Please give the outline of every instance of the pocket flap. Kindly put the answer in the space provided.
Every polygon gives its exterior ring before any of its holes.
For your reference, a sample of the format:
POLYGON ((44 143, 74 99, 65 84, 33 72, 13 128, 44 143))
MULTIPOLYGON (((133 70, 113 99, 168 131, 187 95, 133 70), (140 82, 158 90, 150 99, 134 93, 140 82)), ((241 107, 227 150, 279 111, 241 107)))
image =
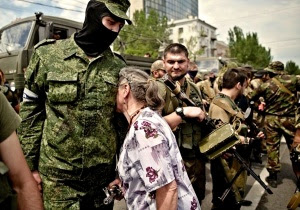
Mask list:
POLYGON ((73 73, 67 72, 61 73, 53 72, 49 72, 47 75, 47 81, 51 81, 66 82, 77 81, 78 77, 78 73, 73 73))

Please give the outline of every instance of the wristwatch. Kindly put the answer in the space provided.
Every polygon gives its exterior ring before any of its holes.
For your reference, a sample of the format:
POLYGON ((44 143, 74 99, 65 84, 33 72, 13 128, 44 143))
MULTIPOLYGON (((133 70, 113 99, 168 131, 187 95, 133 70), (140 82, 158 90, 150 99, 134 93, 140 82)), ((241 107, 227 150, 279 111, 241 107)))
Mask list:
POLYGON ((178 115, 183 119, 185 119, 185 114, 184 116, 183 108, 181 107, 177 107, 175 110, 176 114, 178 115))

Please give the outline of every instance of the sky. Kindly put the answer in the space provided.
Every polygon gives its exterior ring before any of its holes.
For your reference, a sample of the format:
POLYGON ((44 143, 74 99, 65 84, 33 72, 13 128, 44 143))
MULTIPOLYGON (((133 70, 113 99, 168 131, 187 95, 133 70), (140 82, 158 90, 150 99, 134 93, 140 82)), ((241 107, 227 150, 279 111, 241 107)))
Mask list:
MULTIPOLYGON (((265 47, 271 49, 271 53, 273 60, 279 60, 285 63, 290 60, 294 61, 300 67, 300 0, 199 0, 199 18, 207 23, 216 27, 217 39, 228 43, 228 31, 235 26, 239 26, 243 31, 245 35, 248 33, 257 33, 259 39, 259 43, 265 47)), ((0 27, 4 26, 17 18, 22 18, 34 15, 34 12, 41 11, 46 15, 50 15, 67 18, 77 21, 83 22, 85 8, 88 0, 0 0, 0 27)))

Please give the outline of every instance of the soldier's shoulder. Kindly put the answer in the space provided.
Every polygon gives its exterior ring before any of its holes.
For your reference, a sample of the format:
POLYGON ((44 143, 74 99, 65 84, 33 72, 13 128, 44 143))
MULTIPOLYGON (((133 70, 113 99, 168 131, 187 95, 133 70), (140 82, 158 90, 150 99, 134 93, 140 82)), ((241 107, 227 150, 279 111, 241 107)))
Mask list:
POLYGON ((126 60, 121 54, 114 52, 113 53, 115 58, 119 59, 120 60, 126 64, 127 66, 127 61, 126 60))
POLYGON ((45 39, 41 41, 34 46, 34 49, 38 49, 39 47, 47 45, 56 43, 56 39, 45 39))

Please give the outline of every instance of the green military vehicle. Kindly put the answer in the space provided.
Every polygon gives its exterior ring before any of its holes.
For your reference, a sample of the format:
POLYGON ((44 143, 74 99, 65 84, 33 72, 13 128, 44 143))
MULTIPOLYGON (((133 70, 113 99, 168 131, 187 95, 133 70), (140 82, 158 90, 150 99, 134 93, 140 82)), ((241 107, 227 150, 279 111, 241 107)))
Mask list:
MULTIPOLYGON (((65 39, 69 37, 74 33, 78 31, 82 28, 82 23, 62 18, 50 16, 46 16, 39 12, 33 16, 17 20, 5 26, 0 29, 0 68, 4 72, 6 79, 10 86, 18 95, 20 99, 24 88, 24 73, 29 63, 35 45, 39 42, 45 39, 65 39)), ((151 65, 155 60, 154 59, 127 55, 122 55, 126 60, 128 65, 133 65, 145 70, 149 70, 151 65)))
POLYGON ((39 42, 45 39, 64 39, 69 37, 82 28, 82 23, 77 22, 61 18, 49 16, 45 16, 41 13, 35 13, 35 16, 33 16, 17 20, 5 26, 0 29, 0 68, 4 72, 6 79, 9 83, 10 87, 18 93, 19 97, 21 96, 24 86, 24 73, 29 63, 35 45, 39 42))

